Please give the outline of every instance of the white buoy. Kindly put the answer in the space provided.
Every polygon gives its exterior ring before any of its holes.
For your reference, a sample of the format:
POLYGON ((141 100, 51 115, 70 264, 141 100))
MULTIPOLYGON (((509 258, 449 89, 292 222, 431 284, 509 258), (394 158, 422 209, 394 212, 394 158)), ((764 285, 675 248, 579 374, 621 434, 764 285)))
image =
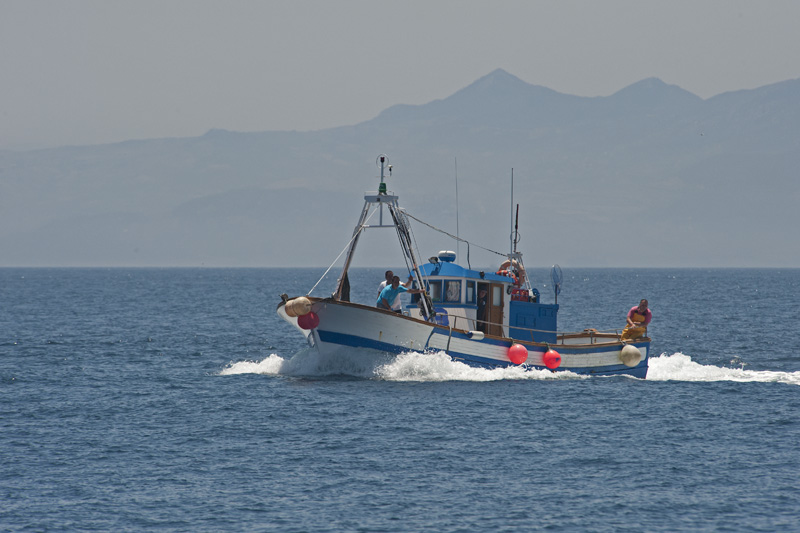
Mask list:
POLYGON ((623 364, 629 367, 634 367, 639 364, 642 359, 642 354, 639 349, 632 345, 625 345, 622 349, 620 355, 620 359, 623 364))
POLYGON ((312 305, 309 299, 303 296, 288 301, 285 305, 285 310, 288 316, 295 317, 303 316, 309 313, 312 309, 312 305))

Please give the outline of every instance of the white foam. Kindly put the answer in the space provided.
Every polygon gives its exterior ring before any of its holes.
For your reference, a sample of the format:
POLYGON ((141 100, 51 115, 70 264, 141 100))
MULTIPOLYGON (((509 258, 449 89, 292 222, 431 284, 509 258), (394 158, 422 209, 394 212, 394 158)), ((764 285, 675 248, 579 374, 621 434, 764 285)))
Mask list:
POLYGON ((657 357, 651 357, 649 361, 649 368, 647 376, 647 381, 685 381, 704 382, 725 381, 748 382, 776 382, 796 385, 800 385, 800 372, 790 372, 745 370, 743 367, 737 368, 720 367, 711 365, 703 365, 692 361, 690 357, 681 353, 676 353, 671 355, 663 354, 657 357))
POLYGON ((219 375, 231 375, 252 373, 270 375, 299 376, 321 376, 344 375, 370 378, 375 376, 375 369, 391 359, 390 355, 366 349, 342 349, 330 355, 323 355, 312 349, 305 348, 289 358, 285 358, 273 353, 260 362, 244 361, 230 363, 219 375))
MULTIPOLYGON (((526 368, 522 366, 490 369, 472 367, 451 359, 445 352, 431 353, 407 352, 396 356, 367 349, 344 348, 332 354, 322 355, 308 347, 287 359, 273 353, 260 362, 247 361, 234 362, 221 371, 219 375, 256 374, 307 377, 317 377, 341 375, 400 382, 428 382, 461 381, 483 382, 509 380, 589 379, 590 377, 564 371, 554 372, 526 368)), ((681 381, 704 382, 725 381, 748 382, 776 382, 800 386, 800 372, 757 371, 734 367, 730 368, 696 363, 688 356, 680 353, 650 357, 647 381, 681 381)))
POLYGON ((400 354, 392 362, 377 368, 377 377, 389 381, 475 381, 480 382, 504 380, 514 380, 531 379, 535 380, 552 379, 568 379, 581 378, 572 372, 564 372, 554 373, 547 370, 528 369, 520 366, 501 368, 476 368, 460 362, 454 361, 444 352, 428 353, 409 352, 400 354))
POLYGON ((230 363, 219 375, 232 375, 252 373, 271 375, 296 376, 324 376, 343 375, 390 381, 434 382, 449 381, 473 381, 480 382, 504 380, 529 380, 580 379, 585 377, 569 372, 554 373, 546 370, 528 369, 524 367, 512 367, 491 369, 471 367, 463 363, 454 361, 444 352, 432 353, 406 352, 396 356, 372 350, 348 348, 329 355, 322 355, 311 349, 304 349, 288 359, 272 354, 260 362, 245 361, 230 363))
POLYGON ((282 369, 287 361, 275 354, 272 354, 260 362, 247 361, 243 361, 232 363, 221 371, 219 375, 258 374, 280 374, 282 369))

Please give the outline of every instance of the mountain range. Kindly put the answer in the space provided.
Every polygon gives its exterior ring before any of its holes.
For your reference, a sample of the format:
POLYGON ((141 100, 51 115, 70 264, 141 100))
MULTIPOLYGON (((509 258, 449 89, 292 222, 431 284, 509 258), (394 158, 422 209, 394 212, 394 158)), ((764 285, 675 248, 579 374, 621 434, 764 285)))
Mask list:
MULTIPOLYGON (((471 264, 489 267, 502 259, 480 247, 504 253, 509 250, 513 208, 519 203, 520 247, 529 265, 645 267, 800 267, 798 239, 800 192, 800 80, 789 80, 755 89, 730 92, 705 99, 655 78, 645 79, 606 97, 579 97, 532 85, 499 68, 446 98, 421 105, 396 105, 363 123, 317 131, 274 131, 251 133, 211 130, 201 137, 135 140, 112 144, 0 152, 0 266, 329 266, 348 242, 363 202, 363 192, 378 189, 377 154, 387 153, 393 168, 387 183, 412 215, 475 244, 469 247, 471 264)), ((400 265, 392 233, 377 229, 377 248, 358 253, 361 265, 400 265)), ((424 258, 444 249, 468 250, 440 234, 414 226, 424 258)))

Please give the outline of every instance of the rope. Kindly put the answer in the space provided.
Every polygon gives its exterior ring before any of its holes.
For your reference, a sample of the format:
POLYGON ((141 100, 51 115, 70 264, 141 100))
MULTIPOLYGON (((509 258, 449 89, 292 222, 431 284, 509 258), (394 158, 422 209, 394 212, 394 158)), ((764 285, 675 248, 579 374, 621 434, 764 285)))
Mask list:
POLYGON ((354 234, 353 236, 333 262, 327 269, 320 278, 308 292, 305 296, 309 296, 313 291, 327 275, 333 267, 338 261, 345 252, 350 246, 352 242, 356 239, 365 228, 366 223, 370 220, 377 210, 376 208, 367 218, 364 222, 354 234))

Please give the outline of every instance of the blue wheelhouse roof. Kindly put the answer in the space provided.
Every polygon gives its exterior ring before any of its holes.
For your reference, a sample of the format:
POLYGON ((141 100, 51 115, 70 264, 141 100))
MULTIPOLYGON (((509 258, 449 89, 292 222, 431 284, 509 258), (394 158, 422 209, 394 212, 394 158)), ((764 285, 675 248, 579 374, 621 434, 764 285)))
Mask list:
POLYGON ((441 261, 435 264, 433 263, 427 263, 419 266, 423 276, 435 276, 472 279, 479 281, 489 281, 497 283, 513 283, 512 278, 505 276, 495 274, 495 272, 485 272, 482 278, 480 271, 468 269, 454 263, 441 261))

